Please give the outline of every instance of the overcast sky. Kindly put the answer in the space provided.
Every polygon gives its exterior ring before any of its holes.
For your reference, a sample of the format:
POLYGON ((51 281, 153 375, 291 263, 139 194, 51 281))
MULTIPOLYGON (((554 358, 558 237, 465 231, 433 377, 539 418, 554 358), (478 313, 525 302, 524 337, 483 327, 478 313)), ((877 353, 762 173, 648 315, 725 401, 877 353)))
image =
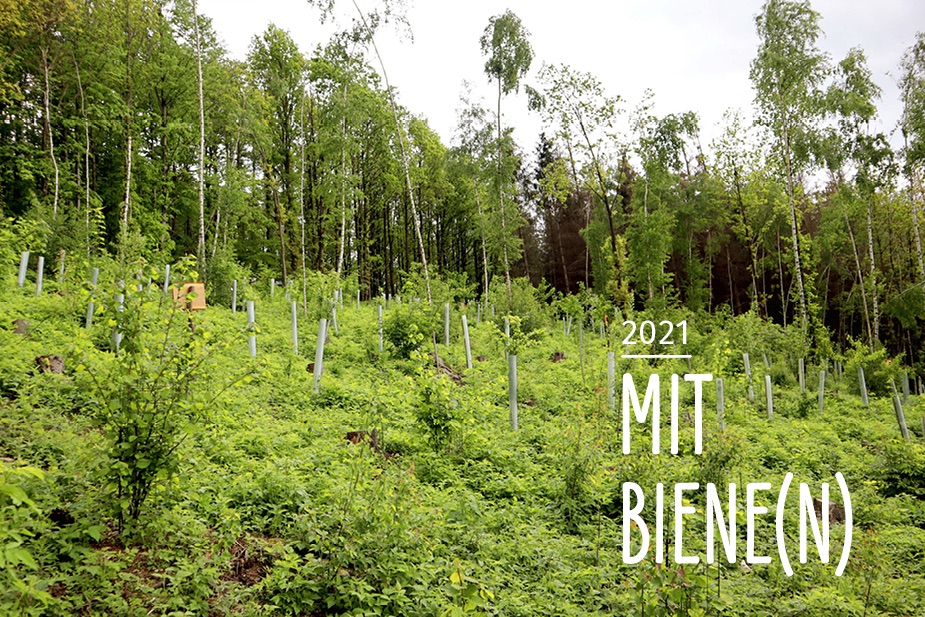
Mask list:
MULTIPOLYGON (((409 0, 407 10, 413 41, 387 25, 376 39, 392 84, 399 92, 399 101, 414 113, 425 117, 448 145, 453 138, 462 80, 468 80, 488 107, 494 109, 496 91, 488 83, 478 41, 490 18, 510 7, 528 29, 535 60, 525 83, 532 83, 542 62, 564 64, 596 75, 611 95, 620 95, 628 112, 638 106, 646 89, 653 90, 656 115, 692 110, 699 115, 704 147, 717 133, 725 109, 737 108, 750 115, 754 96, 749 78, 749 66, 758 44, 754 21, 763 3, 757 0, 664 0, 595 2, 590 0, 570 0, 551 3, 522 0, 452 2, 432 0, 409 0)), ((893 131, 901 110, 895 81, 902 53, 912 44, 917 30, 925 30, 925 2, 918 0, 813 0, 812 7, 822 15, 820 48, 838 62, 853 45, 863 47, 876 83, 883 89, 876 130, 893 131)), ((251 39, 271 22, 289 31, 305 54, 327 41, 333 29, 318 25, 319 12, 305 0, 199 0, 200 11, 213 19, 214 27, 234 58, 244 59, 251 39)), ((542 123, 527 111, 522 90, 520 97, 509 96, 501 105, 505 123, 515 127, 515 138, 528 153, 534 149, 542 123)), ((337 0, 343 25, 355 12, 349 0, 337 0)), ((375 6, 371 0, 356 0, 363 10, 375 6)))

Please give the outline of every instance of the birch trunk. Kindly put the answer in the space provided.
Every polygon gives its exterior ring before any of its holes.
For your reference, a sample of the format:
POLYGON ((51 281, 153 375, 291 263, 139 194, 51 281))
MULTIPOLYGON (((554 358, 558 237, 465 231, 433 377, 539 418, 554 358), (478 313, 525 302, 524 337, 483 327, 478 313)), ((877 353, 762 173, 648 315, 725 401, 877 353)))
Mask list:
POLYGON ((425 249, 421 232, 421 228, 416 205, 414 199, 413 189, 410 177, 409 164, 402 126, 399 119, 393 93, 391 89, 383 61, 379 52, 364 14, 360 9, 355 0, 353 0, 353 4, 360 16, 380 65, 396 127, 398 135, 402 159, 402 163, 415 230, 419 246, 424 274, 427 293, 428 304, 432 304, 432 296, 425 249))
POLYGON ((205 168, 204 164, 205 130, 203 90, 203 84, 200 34, 198 24, 197 1, 192 0, 193 20, 195 38, 197 65, 198 93, 200 134, 199 149, 199 177, 198 188, 199 210, 198 252, 200 269, 204 270, 206 261, 204 201, 204 180, 205 168))
POLYGON ((788 199, 794 256, 794 266, 798 289, 802 329, 805 338, 808 332, 808 316, 806 299, 800 255, 796 209, 794 201, 794 184, 792 170, 789 131, 785 126, 784 136, 785 146, 785 158, 788 188, 788 199))
POLYGON ((91 252, 90 241, 90 199, 89 176, 89 159, 90 149, 89 128, 85 105, 84 93, 80 76, 79 65, 75 56, 74 60, 75 70, 80 98, 81 111, 84 121, 85 137, 84 160, 85 215, 85 239, 88 258, 91 252))
POLYGON ((867 297, 859 254, 853 231, 846 213, 845 220, 853 250, 860 287, 866 327, 868 332, 870 350, 873 352, 875 347, 875 343, 871 320, 868 308, 868 302, 867 297))
POLYGON ((510 309, 512 302, 512 298, 511 281, 507 245, 506 219, 503 195, 503 186, 501 177, 502 155, 501 128, 501 121, 500 110, 502 93, 500 76, 498 82, 497 115, 497 137, 498 141, 497 150, 497 161, 498 183, 500 212, 502 233, 502 251, 508 303, 508 309, 510 309))
POLYGON ((872 351, 879 338, 879 323, 880 319, 879 308, 879 303, 877 287, 876 260, 875 262, 872 214, 871 204, 868 201, 867 208, 867 224, 868 246, 870 265, 870 274, 872 289, 872 308, 873 312, 872 321, 872 351))
POLYGON ((53 216, 57 217, 57 211, 59 192, 59 169, 54 151, 54 142, 51 124, 50 93, 50 88, 49 69, 47 48, 43 47, 41 51, 43 64, 44 80, 45 87, 43 99, 44 105, 45 127, 48 137, 49 151, 55 174, 53 205, 53 216))

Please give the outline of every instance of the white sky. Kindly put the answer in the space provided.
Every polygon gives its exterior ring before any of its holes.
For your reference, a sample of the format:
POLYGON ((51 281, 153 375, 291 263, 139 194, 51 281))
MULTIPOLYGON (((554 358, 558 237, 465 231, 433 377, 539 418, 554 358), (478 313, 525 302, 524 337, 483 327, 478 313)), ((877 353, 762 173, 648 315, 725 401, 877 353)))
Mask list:
MULTIPOLYGON (((543 62, 567 65, 596 75, 611 95, 620 94, 629 113, 639 104, 646 89, 653 90, 656 115, 692 110, 699 115, 703 146, 708 148, 726 109, 737 108, 749 115, 754 97, 748 72, 758 44, 753 17, 760 12, 762 0, 683 0, 530 2, 526 0, 452 2, 432 0, 410 0, 406 11, 414 41, 386 25, 376 39, 392 85, 398 89, 400 102, 413 113, 424 116, 448 146, 453 138, 462 80, 469 80, 488 108, 494 109, 496 92, 487 81, 478 40, 491 17, 509 8, 518 15, 529 32, 535 60, 525 83, 535 83, 535 74, 543 62)), ((864 48, 875 82, 883 89, 879 120, 872 129, 892 132, 902 111, 895 82, 902 53, 912 44, 917 30, 925 30, 925 2, 918 0, 813 0, 812 7, 821 14, 824 35, 818 45, 837 63, 853 45, 864 48)), ((199 10, 213 19, 213 26, 234 58, 245 59, 250 40, 271 22, 289 31, 305 54, 326 41, 333 28, 319 26, 319 12, 305 0, 199 0, 199 10)), ((515 126, 515 137, 527 154, 534 150, 542 125, 538 117, 526 111, 526 97, 509 96, 501 103, 505 124, 515 126)), ((344 25, 355 13, 350 0, 336 0, 344 25)), ((356 0, 363 10, 374 7, 373 0, 356 0)))

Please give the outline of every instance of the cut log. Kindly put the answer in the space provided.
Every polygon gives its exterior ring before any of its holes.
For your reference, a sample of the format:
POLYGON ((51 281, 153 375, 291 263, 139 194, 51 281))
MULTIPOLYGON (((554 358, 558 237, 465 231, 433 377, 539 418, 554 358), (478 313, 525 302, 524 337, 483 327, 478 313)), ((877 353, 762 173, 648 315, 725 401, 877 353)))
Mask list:
POLYGON ((35 358, 35 363, 43 372, 50 373, 56 373, 60 374, 64 372, 64 360, 61 356, 55 355, 46 355, 35 358))
POLYGON ((458 384, 462 383, 462 377, 439 357, 436 353, 431 353, 432 357, 439 372, 447 376, 458 384))

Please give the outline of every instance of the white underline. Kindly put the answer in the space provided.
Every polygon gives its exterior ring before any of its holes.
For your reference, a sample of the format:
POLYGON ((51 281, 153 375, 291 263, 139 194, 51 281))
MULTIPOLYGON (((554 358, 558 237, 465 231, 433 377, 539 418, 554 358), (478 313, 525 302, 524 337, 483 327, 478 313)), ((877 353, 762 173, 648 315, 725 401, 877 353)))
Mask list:
POLYGON ((645 354, 633 355, 625 354, 620 357, 626 359, 688 359, 692 357, 691 355, 649 355, 645 354))

